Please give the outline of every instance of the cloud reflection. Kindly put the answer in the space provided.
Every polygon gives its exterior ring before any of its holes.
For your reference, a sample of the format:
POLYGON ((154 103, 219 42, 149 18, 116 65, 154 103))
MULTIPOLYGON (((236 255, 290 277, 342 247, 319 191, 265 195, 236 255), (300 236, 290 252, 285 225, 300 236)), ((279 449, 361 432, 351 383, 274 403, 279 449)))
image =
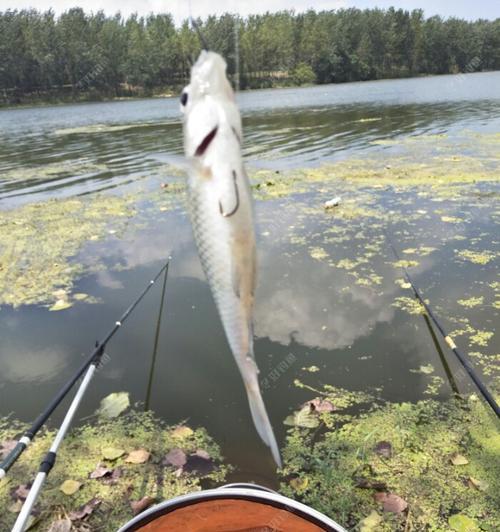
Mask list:
POLYGON ((66 366, 66 353, 56 347, 43 349, 34 351, 26 349, 13 347, 4 349, 0 357, 0 373, 3 382, 19 383, 34 382, 38 383, 48 381, 60 373, 62 369, 66 366))

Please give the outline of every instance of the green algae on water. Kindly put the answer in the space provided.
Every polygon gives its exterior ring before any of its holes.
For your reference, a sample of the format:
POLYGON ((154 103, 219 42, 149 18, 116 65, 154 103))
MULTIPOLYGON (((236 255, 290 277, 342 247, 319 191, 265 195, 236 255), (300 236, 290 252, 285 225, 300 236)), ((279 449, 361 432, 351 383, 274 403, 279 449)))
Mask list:
POLYGON ((458 257, 469 261, 475 264, 486 265, 496 257, 496 253, 485 250, 480 252, 466 249, 467 250, 462 250, 457 252, 458 257))
POLYGON ((473 297, 466 299, 461 299, 457 300, 458 304, 467 308, 473 308, 482 305, 484 301, 484 296, 479 296, 481 297, 473 297))
POLYGON ((97 195, 90 198, 77 198, 47 201, 43 203, 31 204, 14 209, 0 212, 0 303, 16 307, 25 304, 49 304, 53 310, 61 310, 70 306, 70 294, 75 278, 85 273, 86 269, 83 265, 75 261, 74 257, 86 242, 99 240, 123 228, 127 219, 133 214, 130 200, 123 197, 97 195))
POLYGON ((406 297, 405 295, 400 297, 396 297, 392 305, 393 306, 413 315, 420 315, 425 314, 425 309, 421 302, 415 298, 406 297))
MULTIPOLYGON (((283 456, 285 465, 282 472, 281 492, 325 513, 348 529, 355 530, 376 512, 378 516, 376 530, 382 532, 401 532, 409 530, 449 530, 448 521, 458 514, 466 515, 470 521, 479 523, 482 530, 494 532, 500 525, 497 508, 500 504, 500 436, 498 422, 478 399, 473 396, 467 400, 452 400, 444 403, 430 400, 421 401, 415 404, 406 403, 377 406, 366 412, 346 417, 344 412, 335 411, 321 414, 329 420, 322 432, 300 428, 289 429, 283 456), (393 493, 408 503, 408 510, 400 513, 382 512, 374 497, 378 493, 393 493), (450 458, 458 454, 466 458, 466 465, 454 466, 450 458)), ((325 391, 326 399, 332 400, 325 391)))

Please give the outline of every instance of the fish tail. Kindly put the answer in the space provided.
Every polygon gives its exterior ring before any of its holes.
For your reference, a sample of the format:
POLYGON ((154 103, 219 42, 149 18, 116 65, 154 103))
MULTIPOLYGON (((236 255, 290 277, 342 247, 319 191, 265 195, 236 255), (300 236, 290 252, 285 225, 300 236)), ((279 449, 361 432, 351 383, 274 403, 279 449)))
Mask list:
POLYGON ((248 386, 247 389, 248 400, 253 421, 259 435, 266 445, 270 447, 274 460, 280 469, 282 465, 280 454, 276 440, 266 409, 258 384, 255 386, 248 386))

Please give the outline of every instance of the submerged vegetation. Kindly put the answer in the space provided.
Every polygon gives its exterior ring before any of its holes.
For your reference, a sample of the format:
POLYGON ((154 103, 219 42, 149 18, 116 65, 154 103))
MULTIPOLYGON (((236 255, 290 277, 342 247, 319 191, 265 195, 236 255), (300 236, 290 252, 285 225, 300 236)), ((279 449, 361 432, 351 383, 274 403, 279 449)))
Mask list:
MULTIPOLYGON (((410 11, 395 8, 361 10, 352 8, 317 12, 313 10, 302 13, 285 11, 242 18, 228 13, 197 22, 211 49, 222 54, 228 62, 228 72, 233 76, 236 70, 235 33, 239 33, 239 77, 242 88, 249 88, 339 82, 491 70, 500 70, 500 20, 480 20, 471 22, 454 18, 426 17, 421 9, 410 11)), ((107 16, 101 11, 87 15, 81 8, 72 8, 56 18, 53 11, 7 10, 0 13, 0 89, 4 102, 13 104, 39 100, 99 99, 103 97, 169 94, 185 83, 192 59, 200 50, 199 38, 187 20, 177 27, 169 13, 138 17, 135 13, 126 19, 119 14, 107 16)))
MULTIPOLYGON (((99 417, 87 425, 74 429, 67 437, 59 450, 57 462, 48 479, 34 512, 30 530, 96 530, 114 532, 134 515, 156 502, 222 482, 230 468, 222 463, 219 449, 203 428, 193 429, 185 425, 174 427, 166 426, 150 412, 131 411, 119 417, 111 418, 99 417)), ((27 494, 28 488, 55 434, 51 431, 44 431, 33 443, 5 479, 0 481, 0 528, 5 531, 11 528, 27 494)), ((12 447, 12 440, 24 427, 11 419, 0 419, 0 457, 12 447)))

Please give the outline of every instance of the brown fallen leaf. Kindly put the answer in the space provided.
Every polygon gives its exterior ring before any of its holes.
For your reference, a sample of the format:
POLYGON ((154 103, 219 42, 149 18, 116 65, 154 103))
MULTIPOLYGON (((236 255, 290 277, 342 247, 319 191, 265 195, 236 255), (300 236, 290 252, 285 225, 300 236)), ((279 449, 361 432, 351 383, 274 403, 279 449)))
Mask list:
POLYGON ((82 520, 91 515, 96 508, 100 505, 102 501, 97 498, 93 498, 85 504, 81 506, 77 511, 70 512, 68 516, 71 521, 82 520))
POLYGON ((392 457, 392 446, 390 442, 386 441, 380 441, 375 445, 374 449, 376 453, 378 455, 388 459, 392 457))
POLYGON ((163 465, 169 465, 173 466, 177 468, 184 466, 186 464, 187 458, 185 453, 182 449, 178 448, 174 448, 168 452, 165 457, 163 461, 163 465))
POLYGON ((125 457, 125 462, 129 463, 138 464, 142 464, 148 461, 151 455, 147 450, 141 448, 130 452, 126 458, 125 457))
POLYGON ((155 498, 147 496, 145 496, 139 500, 135 501, 130 501, 130 505, 133 511, 134 515, 136 515, 140 513, 153 504, 156 500, 155 498))
POLYGON ((12 494, 14 498, 18 498, 24 501, 27 497, 31 486, 31 484, 22 484, 17 487, 12 494))
POLYGON ((469 463, 468 459, 464 456, 458 453, 455 453, 455 454, 451 456, 450 460, 453 465, 457 466, 461 465, 465 465, 469 463))
POLYGON ((17 441, 12 439, 8 439, 1 442, 0 443, 0 459, 4 459, 15 447, 17 445, 17 441))
POLYGON ((477 479, 473 477, 469 477, 468 482, 469 487, 473 487, 481 491, 485 491, 489 485, 485 482, 477 479))
POLYGON ((52 523, 47 531, 48 532, 70 532, 72 525, 71 520, 69 519, 59 519, 59 520, 52 522, 52 523))
POLYGON ((113 469, 111 475, 107 476, 102 479, 102 483, 112 485, 117 484, 122 475, 123 471, 121 467, 116 467, 118 468, 113 469))
POLYGON ((97 479, 112 475, 113 471, 113 470, 106 467, 103 464, 99 463, 96 467, 94 471, 93 471, 89 474, 89 478, 93 479, 97 479))
POLYGON ((8 511, 14 513, 18 513, 20 512, 23 505, 23 501, 19 499, 18 499, 8 507, 8 511))
POLYGON ((374 500, 382 504, 384 511, 394 513, 400 513, 404 511, 408 507, 408 503, 404 499, 397 495, 392 493, 383 492, 379 492, 374 494, 374 500))
POLYGON ((330 412, 335 410, 334 405, 329 401, 325 399, 320 398, 316 398, 307 402, 302 406, 309 405, 311 410, 319 413, 324 412, 330 412))

